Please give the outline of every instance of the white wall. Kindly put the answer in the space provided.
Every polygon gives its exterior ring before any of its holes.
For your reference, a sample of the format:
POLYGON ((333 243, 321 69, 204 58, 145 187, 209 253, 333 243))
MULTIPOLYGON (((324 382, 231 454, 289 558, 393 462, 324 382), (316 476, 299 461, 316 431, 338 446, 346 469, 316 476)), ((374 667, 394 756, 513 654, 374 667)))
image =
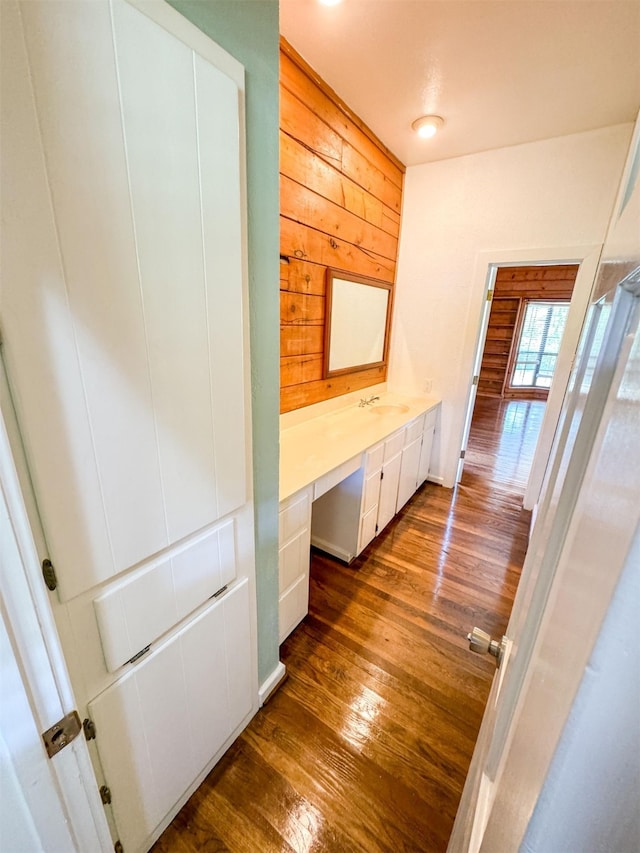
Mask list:
POLYGON ((389 388, 416 393, 423 392, 425 379, 433 379, 433 394, 443 399, 440 441, 435 448, 430 475, 448 486, 453 486, 463 427, 464 412, 484 294, 488 257, 492 252, 499 261, 507 252, 531 250, 531 258, 541 257, 541 250, 595 245, 603 242, 633 128, 632 124, 622 125, 408 168, 406 172, 389 375, 389 388))

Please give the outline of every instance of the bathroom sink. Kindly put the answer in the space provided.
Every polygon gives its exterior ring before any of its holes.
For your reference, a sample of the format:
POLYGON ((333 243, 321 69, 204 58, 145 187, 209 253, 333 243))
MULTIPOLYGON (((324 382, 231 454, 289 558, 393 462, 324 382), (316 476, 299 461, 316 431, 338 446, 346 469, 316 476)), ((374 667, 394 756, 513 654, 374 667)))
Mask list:
POLYGON ((373 406, 369 412, 379 415, 401 414, 406 412, 410 409, 407 405, 397 404, 382 404, 384 405, 373 406))

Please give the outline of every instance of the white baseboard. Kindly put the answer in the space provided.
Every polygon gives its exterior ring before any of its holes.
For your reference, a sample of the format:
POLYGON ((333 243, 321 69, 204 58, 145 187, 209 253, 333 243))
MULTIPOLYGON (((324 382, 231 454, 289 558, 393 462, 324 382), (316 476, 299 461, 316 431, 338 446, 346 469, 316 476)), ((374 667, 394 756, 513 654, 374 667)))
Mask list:
POLYGON ((345 550, 334 545, 334 544, 312 535, 311 538, 311 544, 322 551, 336 557, 344 562, 348 564, 353 561, 355 555, 345 550))
POLYGON ((276 667, 259 688, 259 705, 261 708, 264 704, 277 689, 286 676, 286 668, 282 662, 278 662, 276 667))
MULTIPOLYGON (((440 476, 428 476, 427 479, 428 482, 431 482, 439 485, 444 486, 444 477, 440 476)), ((447 487, 452 489, 452 486, 447 487)))

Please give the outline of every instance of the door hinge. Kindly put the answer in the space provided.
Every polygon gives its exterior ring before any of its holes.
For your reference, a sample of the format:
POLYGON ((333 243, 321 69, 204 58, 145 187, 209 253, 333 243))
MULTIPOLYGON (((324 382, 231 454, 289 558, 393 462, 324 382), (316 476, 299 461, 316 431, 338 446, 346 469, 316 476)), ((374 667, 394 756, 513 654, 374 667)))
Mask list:
POLYGON ((46 750, 49 758, 54 756, 75 739, 83 727, 76 709, 66 715, 42 734, 46 750))
POLYGON ((383 480, 384 478, 384 473, 381 469, 380 480, 383 480))
POLYGON ((376 524, 375 529, 375 533, 377 534, 379 530, 379 528, 378 524, 376 524))
POLYGON ((104 785, 100 787, 99 791, 102 803, 105 805, 110 805, 112 801, 112 797, 111 792, 108 786, 104 785))
POLYGON ((479 375, 475 375, 473 378, 472 384, 475 386, 477 386, 479 381, 479 375))
POLYGON ((124 853, 124 849, 121 842, 119 840, 115 842, 114 847, 114 853, 124 853))
POLYGON ((214 598, 218 598, 219 597, 225 593, 227 589, 227 585, 225 585, 216 592, 214 593, 212 597, 214 598))
POLYGON ((464 459, 466 454, 466 451, 464 450, 462 450, 460 454, 460 459, 464 459))
POLYGON ((92 740, 96 738, 96 728, 94 722, 88 718, 83 719, 83 728, 86 740, 88 741, 92 740))
POLYGON ((50 591, 54 591, 57 587, 58 584, 55 569, 50 559, 43 559, 42 566, 42 571, 46 586, 50 591))
POLYGON ((487 291, 486 300, 487 301, 492 301, 494 291, 491 289, 487 291))

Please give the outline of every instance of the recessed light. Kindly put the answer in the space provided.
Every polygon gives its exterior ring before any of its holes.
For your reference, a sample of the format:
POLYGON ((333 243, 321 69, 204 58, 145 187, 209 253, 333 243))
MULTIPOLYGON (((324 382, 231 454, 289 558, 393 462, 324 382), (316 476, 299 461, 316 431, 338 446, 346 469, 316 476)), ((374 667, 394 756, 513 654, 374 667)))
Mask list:
POLYGON ((412 123, 412 129, 421 137, 426 139, 434 136, 437 132, 444 124, 444 120, 442 117, 434 115, 427 115, 419 118, 412 123))
POLYGON ((334 6, 339 4, 343 0, 318 0, 318 1, 321 5, 330 6, 334 6))

